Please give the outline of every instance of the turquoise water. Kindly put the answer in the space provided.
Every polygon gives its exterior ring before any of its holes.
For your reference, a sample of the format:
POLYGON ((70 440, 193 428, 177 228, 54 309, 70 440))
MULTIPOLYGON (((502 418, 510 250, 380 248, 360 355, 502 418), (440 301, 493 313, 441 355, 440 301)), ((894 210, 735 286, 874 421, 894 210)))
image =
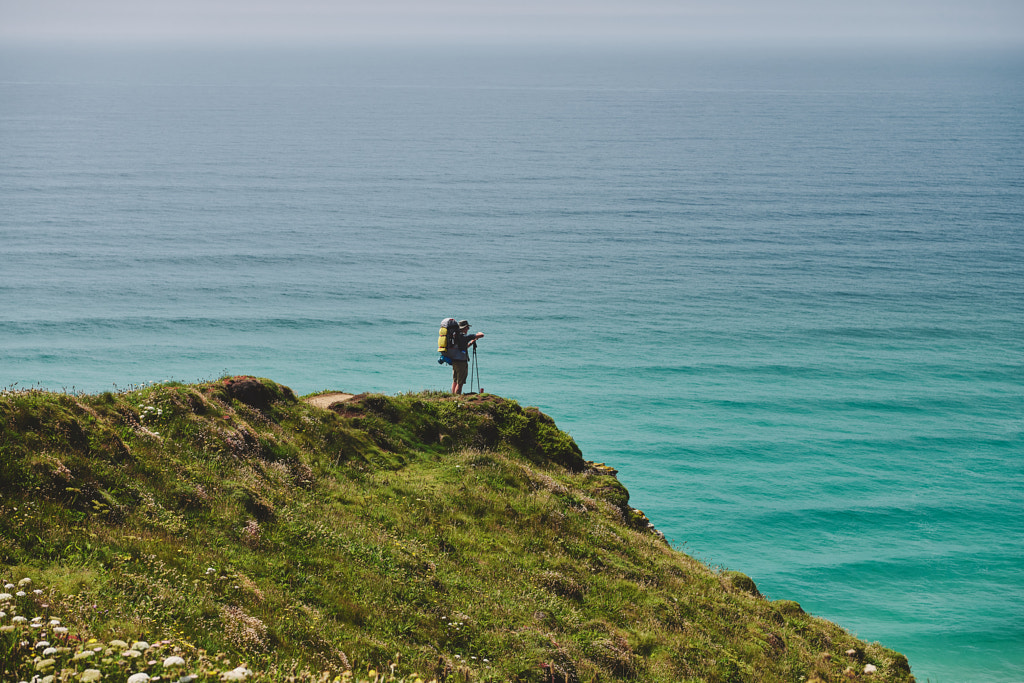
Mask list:
POLYGON ((576 438, 587 458, 616 466, 633 499, 678 548, 714 565, 745 571, 772 599, 790 599, 862 636, 906 653, 920 681, 1024 681, 1024 56, 1017 54, 876 55, 503 51, 54 52, 5 50, 0 56, 0 384, 94 391, 168 379, 194 381, 236 372, 271 377, 302 393, 325 389, 396 392, 448 387, 448 371, 435 363, 436 328, 443 317, 469 318, 485 335, 477 361, 484 389, 541 407, 576 438))

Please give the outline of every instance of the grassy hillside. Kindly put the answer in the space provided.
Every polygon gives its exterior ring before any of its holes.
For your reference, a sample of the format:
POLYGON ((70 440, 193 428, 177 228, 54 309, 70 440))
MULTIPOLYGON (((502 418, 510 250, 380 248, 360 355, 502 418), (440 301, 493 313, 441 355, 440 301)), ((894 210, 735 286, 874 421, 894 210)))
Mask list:
POLYGON ((670 548, 637 509, 612 469, 586 461, 574 441, 541 412, 492 395, 454 397, 444 394, 364 395, 326 410, 308 405, 274 382, 237 376, 199 385, 166 384, 115 394, 83 395, 22 391, 0 394, 0 585, 0 680, 146 681, 143 675, 170 681, 368 679, 462 681, 912 681, 906 658, 881 646, 859 641, 835 625, 807 614, 793 601, 768 601, 743 573, 717 572, 670 548))

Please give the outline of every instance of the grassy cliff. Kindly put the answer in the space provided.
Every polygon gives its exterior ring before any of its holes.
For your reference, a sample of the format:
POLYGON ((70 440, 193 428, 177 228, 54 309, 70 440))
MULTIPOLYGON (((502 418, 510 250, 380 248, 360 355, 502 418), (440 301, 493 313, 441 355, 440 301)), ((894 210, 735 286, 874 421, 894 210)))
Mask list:
POLYGON ((913 681, 905 657, 803 612, 795 601, 768 601, 744 574, 714 570, 669 547, 637 509, 612 469, 586 461, 574 441, 540 411, 491 395, 455 397, 443 394, 363 395, 323 410, 299 400, 290 389, 268 380, 237 377, 197 385, 167 384, 99 396, 9 390, 0 399, 0 680, 105 681, 319 680, 558 681, 913 681))

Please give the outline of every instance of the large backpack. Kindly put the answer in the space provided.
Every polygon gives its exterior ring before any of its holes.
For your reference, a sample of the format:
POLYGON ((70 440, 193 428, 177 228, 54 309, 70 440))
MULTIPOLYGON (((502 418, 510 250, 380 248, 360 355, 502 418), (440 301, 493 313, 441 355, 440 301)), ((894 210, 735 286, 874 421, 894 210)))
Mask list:
POLYGON ((458 323, 454 318, 445 318, 441 323, 438 339, 438 352, 443 355, 447 355, 449 351, 457 350, 455 342, 455 333, 459 330, 458 323))

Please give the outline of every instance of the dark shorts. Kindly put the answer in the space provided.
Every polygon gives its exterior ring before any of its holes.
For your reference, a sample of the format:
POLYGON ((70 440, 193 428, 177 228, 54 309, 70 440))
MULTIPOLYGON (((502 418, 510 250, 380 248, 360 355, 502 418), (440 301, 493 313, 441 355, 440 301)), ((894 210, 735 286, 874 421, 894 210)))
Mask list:
POLYGON ((468 376, 468 361, 464 360, 461 361, 457 360, 452 360, 453 382, 460 385, 465 384, 468 376))

